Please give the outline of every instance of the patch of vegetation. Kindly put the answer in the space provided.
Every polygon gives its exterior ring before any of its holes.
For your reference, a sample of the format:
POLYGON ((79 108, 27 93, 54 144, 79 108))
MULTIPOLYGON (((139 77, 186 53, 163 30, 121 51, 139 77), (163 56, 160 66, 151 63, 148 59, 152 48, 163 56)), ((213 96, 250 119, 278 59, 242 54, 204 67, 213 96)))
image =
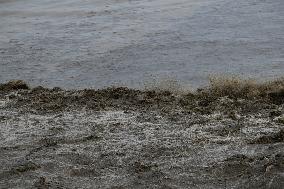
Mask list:
POLYGON ((251 79, 242 79, 238 77, 229 77, 222 76, 218 77, 211 77, 209 87, 203 90, 202 92, 213 97, 217 98, 226 96, 233 99, 239 98, 244 99, 251 99, 268 98, 274 102, 280 103, 284 103, 284 78, 280 78, 275 80, 261 83, 251 79))
POLYGON ((9 91, 23 89, 29 89, 29 87, 27 83, 21 80, 12 80, 8 82, 3 84, 0 84, 0 91, 9 91))

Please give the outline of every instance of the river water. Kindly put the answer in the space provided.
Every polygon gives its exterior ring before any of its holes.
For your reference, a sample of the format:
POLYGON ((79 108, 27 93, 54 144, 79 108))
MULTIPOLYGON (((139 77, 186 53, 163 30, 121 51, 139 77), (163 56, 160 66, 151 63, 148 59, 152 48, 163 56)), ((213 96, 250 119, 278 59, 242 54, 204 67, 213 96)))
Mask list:
POLYGON ((131 87, 143 87, 144 83, 152 78, 171 78, 178 81, 183 85, 188 85, 196 87, 206 84, 209 75, 222 74, 231 74, 260 79, 270 79, 276 77, 283 76, 284 64, 284 1, 280 0, 165 0, 65 0, 58 1, 54 0, 0 0, 0 83, 12 79, 23 79, 34 85, 42 85, 52 87, 57 86, 65 88, 83 88, 87 87, 100 88, 112 85, 125 85, 131 87))

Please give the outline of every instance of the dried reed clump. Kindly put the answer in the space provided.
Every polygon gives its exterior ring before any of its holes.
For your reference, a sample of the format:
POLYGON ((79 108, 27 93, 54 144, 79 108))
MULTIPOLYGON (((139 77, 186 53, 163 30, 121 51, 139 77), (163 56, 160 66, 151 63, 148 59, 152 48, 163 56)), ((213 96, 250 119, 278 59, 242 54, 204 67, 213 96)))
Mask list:
POLYGON ((205 91, 211 95, 217 97, 222 97, 227 96, 231 98, 243 98, 247 99, 264 98, 268 97, 269 98, 283 98, 284 96, 284 78, 280 78, 276 80, 272 81, 264 82, 261 83, 251 79, 242 79, 238 77, 234 76, 229 77, 223 76, 219 76, 215 77, 211 77, 209 81, 210 82, 209 86, 205 91))

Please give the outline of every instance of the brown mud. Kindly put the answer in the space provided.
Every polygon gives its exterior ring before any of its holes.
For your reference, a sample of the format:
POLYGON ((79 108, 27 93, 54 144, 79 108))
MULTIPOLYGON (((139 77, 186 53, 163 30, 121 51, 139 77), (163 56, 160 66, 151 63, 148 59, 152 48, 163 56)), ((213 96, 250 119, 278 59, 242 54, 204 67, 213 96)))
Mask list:
POLYGON ((163 90, 138 90, 121 87, 96 90, 91 89, 79 90, 63 90, 59 88, 50 89, 42 87, 31 88, 25 82, 17 80, 0 85, 0 155, 0 188, 284 188, 284 170, 284 83, 283 79, 260 84, 246 81, 238 81, 232 79, 222 83, 213 80, 209 87, 192 92, 179 93, 163 90))

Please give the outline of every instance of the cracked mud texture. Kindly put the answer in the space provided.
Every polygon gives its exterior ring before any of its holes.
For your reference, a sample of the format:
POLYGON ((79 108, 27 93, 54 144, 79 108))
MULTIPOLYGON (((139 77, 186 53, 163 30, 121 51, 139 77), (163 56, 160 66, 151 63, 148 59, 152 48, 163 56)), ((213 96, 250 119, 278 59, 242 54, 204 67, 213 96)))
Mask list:
POLYGON ((207 83, 207 75, 224 73, 241 75, 265 80, 282 75, 284 70, 284 10, 284 0, 278 0, 83 0, 62 0, 58 1, 50 0, 0 0, 0 82, 5 82, 12 79, 24 79, 34 86, 41 85, 52 87, 59 86, 67 89, 92 87, 99 88, 112 85, 124 86, 138 88, 152 75, 163 78, 169 76, 181 81, 183 85, 190 85, 194 88, 207 83))
POLYGON ((257 96, 251 97, 242 93, 235 93, 231 96, 211 88, 200 90, 194 93, 176 94, 169 91, 142 91, 125 88, 110 88, 98 90, 87 89, 66 91, 59 88, 48 89, 42 87, 30 88, 24 81, 13 81, 0 85, 0 188, 125 188, 245 188, 282 189, 284 185, 284 93, 282 89, 284 85, 284 81, 277 82, 278 90, 265 89, 257 96))

